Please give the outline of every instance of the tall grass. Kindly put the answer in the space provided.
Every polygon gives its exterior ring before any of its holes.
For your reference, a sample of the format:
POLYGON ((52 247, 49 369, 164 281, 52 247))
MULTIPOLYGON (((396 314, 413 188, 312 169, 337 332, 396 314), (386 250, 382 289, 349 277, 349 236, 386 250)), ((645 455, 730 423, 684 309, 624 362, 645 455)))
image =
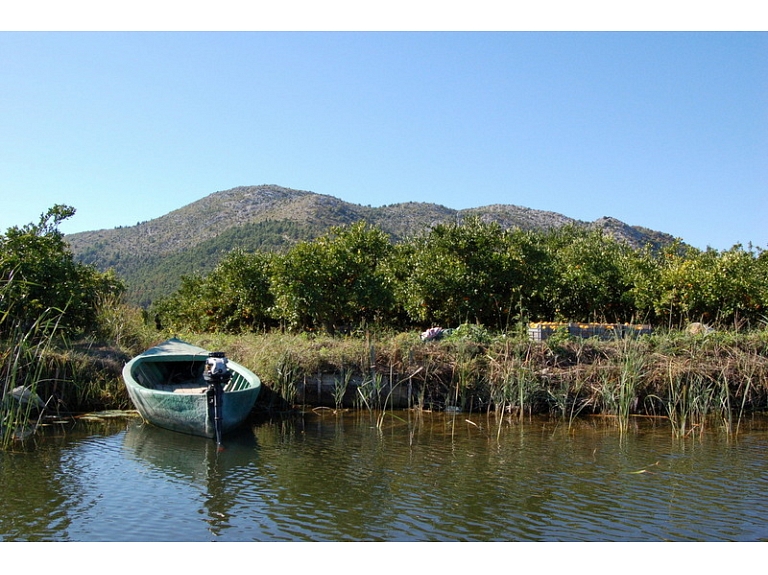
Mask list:
POLYGON ((501 354, 489 354, 489 410, 492 406, 497 414, 506 413, 513 414, 522 419, 526 411, 531 406, 531 399, 539 386, 537 376, 529 354, 519 357, 507 345, 501 354))
POLYGON ((344 399, 350 386, 350 383, 354 373, 350 368, 343 367, 340 373, 334 377, 334 384, 333 393, 335 406, 337 410, 341 409, 344 404, 344 399))
POLYGON ((617 340, 617 345, 620 349, 619 360, 620 371, 618 380, 617 401, 618 426, 621 432, 626 432, 628 428, 630 415, 637 411, 638 399, 638 388, 645 376, 646 357, 638 345, 635 338, 629 337, 622 340, 617 340))
POLYGON ((275 376, 274 380, 276 392, 289 403, 295 402, 297 396, 298 384, 298 380, 301 370, 301 368, 295 357, 290 351, 285 351, 278 359, 274 370, 275 376))
POLYGON ((43 378, 46 370, 46 359, 50 354, 61 317, 61 311, 49 309, 29 325, 25 325, 20 321, 16 321, 11 325, 6 325, 7 313, 0 317, 0 333, 2 334, 0 368, 0 379, 3 383, 0 398, 0 447, 6 451, 15 441, 32 436, 40 420, 35 421, 33 416, 43 408, 42 401, 38 395, 38 385, 43 378))
POLYGON ((0 288, 0 447, 8 450, 18 439, 33 437, 43 415, 78 411, 91 408, 109 407, 117 409, 127 407, 129 402, 120 377, 122 366, 131 355, 145 348, 158 334, 146 324, 140 310, 124 305, 117 297, 101 298, 96 307, 96 322, 89 333, 71 341, 60 326, 68 310, 49 308, 35 318, 13 313, 14 307, 24 303, 12 298, 12 282, 19 281, 11 276, 0 288))
MULTIPOLYGON (((325 394, 323 405, 358 409, 371 413, 405 406, 420 409, 457 409, 486 412, 504 418, 549 413, 561 417, 572 427, 576 419, 593 414, 610 415, 624 433, 635 414, 667 418, 675 435, 686 436, 717 419, 728 433, 737 433, 741 419, 751 411, 768 408, 768 330, 739 334, 714 333, 703 336, 674 332, 608 341, 562 337, 551 342, 532 342, 525 333, 491 335, 474 329, 459 335, 432 342, 421 341, 417 333, 369 333, 360 337, 280 333, 228 335, 221 334, 155 334, 155 341, 175 335, 203 347, 219 349, 259 374, 266 388, 259 401, 262 407, 282 409, 307 400, 315 388, 325 394)), ((130 341, 127 326, 120 341, 130 341)))
POLYGON ((662 338, 656 338, 657 354, 655 379, 663 381, 649 398, 662 404, 671 426, 672 432, 677 437, 703 433, 706 427, 718 421, 728 434, 738 433, 741 419, 748 410, 759 411, 768 408, 766 400, 768 389, 768 360, 766 356, 766 331, 756 331, 740 335, 732 333, 687 334, 679 332, 667 334, 662 338))
MULTIPOLYGON (((735 434, 739 432, 742 419, 745 413, 746 407, 754 389, 756 387, 755 382, 760 380, 758 359, 765 359, 754 353, 742 354, 739 358, 739 370, 743 375, 740 383, 738 384, 737 395, 741 395, 741 401, 739 405, 738 416, 735 430, 735 434)), ((732 420, 728 419, 730 424, 729 429, 733 429, 732 424, 732 420)), ((762 374, 763 382, 765 382, 765 374, 762 374)), ((733 412, 729 411, 729 415, 733 412)))

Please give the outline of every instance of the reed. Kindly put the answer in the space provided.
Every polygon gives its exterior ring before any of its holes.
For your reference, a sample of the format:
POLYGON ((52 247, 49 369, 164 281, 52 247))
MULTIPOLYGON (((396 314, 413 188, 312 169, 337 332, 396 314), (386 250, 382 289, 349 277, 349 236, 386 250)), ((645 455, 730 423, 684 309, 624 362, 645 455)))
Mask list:
POLYGON ((570 370, 572 377, 563 380, 561 384, 559 393, 551 395, 563 419, 567 421, 568 429, 570 430, 574 429, 575 423, 584 411, 589 411, 594 404, 594 399, 587 394, 589 374, 588 371, 580 367, 570 370))
POLYGON ((733 393, 731 387, 731 353, 737 350, 729 345, 725 347, 713 337, 708 340, 699 337, 688 337, 684 347, 680 353, 665 357, 667 376, 665 407, 671 426, 673 434, 679 438, 696 432, 701 435, 709 423, 716 418, 722 421, 724 429, 730 434, 733 430, 733 393))
POLYGON ((530 406, 529 396, 534 394, 538 384, 531 360, 531 343, 519 349, 512 341, 506 341, 499 349, 489 349, 486 355, 487 362, 488 400, 488 414, 493 409, 496 419, 496 439, 499 440, 505 418, 514 416, 522 420, 526 411, 530 406))
POLYGON ((747 402, 751 395, 754 385, 755 379, 759 377, 757 373, 759 362, 757 357, 750 357, 745 354, 741 358, 742 369, 738 370, 743 374, 742 384, 739 387, 742 399, 740 404, 735 432, 738 435, 742 419, 745 413, 747 402))
POLYGON ((713 388, 702 374, 692 373, 670 382, 670 399, 668 403, 669 418, 672 425, 672 431, 675 436, 682 437, 697 431, 702 434, 706 423, 711 413, 713 388))
POLYGON ((2 392, 0 396, 0 448, 7 450, 17 441, 33 436, 40 421, 33 418, 36 413, 41 413, 45 406, 38 394, 38 384, 44 377, 46 370, 46 359, 50 353, 62 313, 60 310, 48 309, 27 327, 18 320, 9 326, 4 324, 9 315, 0 316, 0 332, 5 337, 1 344, 2 360, 0 367, 0 378, 2 382, 2 392))
POLYGON ((646 361, 645 356, 637 345, 635 338, 627 338, 618 342, 621 350, 620 359, 620 372, 618 386, 618 422, 620 431, 625 432, 628 428, 630 415, 635 412, 638 401, 638 386, 645 376, 646 361))
POLYGON ((289 403, 293 403, 297 396, 298 387, 297 382, 302 370, 300 365, 294 356, 290 351, 286 351, 279 357, 275 367, 275 374, 274 379, 276 386, 275 390, 283 399, 289 403))
POLYGON ((514 414, 522 420, 527 410, 529 414, 532 403, 531 397, 535 392, 538 386, 535 374, 531 366, 524 361, 517 360, 504 367, 501 385, 495 387, 495 391, 493 399, 498 412, 514 414))
POLYGON ((453 372, 451 378, 453 383, 452 388, 445 403, 445 408, 459 409, 463 410, 467 407, 468 397, 468 391, 473 387, 476 380, 473 359, 466 351, 462 345, 452 363, 452 368, 453 372))
POLYGON ((157 337, 157 331, 150 324, 146 311, 126 304, 121 296, 110 294, 99 296, 96 305, 96 311, 95 336, 101 341, 109 342, 117 348, 133 354, 143 351, 154 344, 157 337))
POLYGON ((353 371, 346 367, 342 367, 341 372, 334 379, 333 395, 336 409, 338 410, 343 407, 344 398, 346 395, 353 375, 353 371))
POLYGON ((365 377, 362 382, 357 388, 359 401, 358 407, 372 411, 381 408, 382 391, 384 388, 383 379, 383 375, 379 373, 374 373, 365 377))
MULTIPOLYGON (((582 401, 579 411, 591 404, 598 412, 615 417, 621 435, 629 429, 630 416, 639 411, 641 388, 647 377, 646 354, 637 341, 631 338, 615 338, 610 348, 605 348, 603 357, 591 365, 589 377, 595 396, 582 401)), ((585 380, 577 379, 579 389, 587 385, 585 380)))

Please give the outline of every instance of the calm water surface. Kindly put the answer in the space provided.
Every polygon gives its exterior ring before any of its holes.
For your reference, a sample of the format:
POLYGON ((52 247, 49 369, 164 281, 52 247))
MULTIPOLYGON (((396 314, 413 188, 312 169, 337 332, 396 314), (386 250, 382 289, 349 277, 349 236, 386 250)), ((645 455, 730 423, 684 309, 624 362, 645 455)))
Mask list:
POLYGON ((215 442, 153 428, 133 418, 104 419, 50 427, 30 451, 0 454, 0 484, 4 498, 0 515, 0 541, 732 541, 768 541, 768 418, 750 419, 737 437, 712 428, 702 435, 674 439, 666 423, 641 420, 622 437, 611 420, 586 419, 570 431, 561 422, 548 420, 502 421, 478 415, 401 412, 387 414, 382 420, 367 412, 338 415, 326 410, 279 422, 253 423, 225 441, 225 449, 218 453, 215 442))

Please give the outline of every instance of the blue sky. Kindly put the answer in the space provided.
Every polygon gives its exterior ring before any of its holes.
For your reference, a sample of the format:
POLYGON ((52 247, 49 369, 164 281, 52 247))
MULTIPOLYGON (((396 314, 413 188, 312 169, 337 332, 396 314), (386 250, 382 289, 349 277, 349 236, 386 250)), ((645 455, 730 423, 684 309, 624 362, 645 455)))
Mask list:
POLYGON ((130 225, 161 216, 216 191, 242 185, 273 184, 335 196, 347 202, 376 206, 408 201, 433 202, 457 209, 500 203, 553 211, 588 221, 607 216, 672 234, 697 247, 726 249, 738 242, 768 248, 768 34, 712 32, 357 32, 115 32, 5 32, 0 32, 0 230, 34 221, 55 202, 74 206, 78 213, 61 227, 65 233, 130 225))

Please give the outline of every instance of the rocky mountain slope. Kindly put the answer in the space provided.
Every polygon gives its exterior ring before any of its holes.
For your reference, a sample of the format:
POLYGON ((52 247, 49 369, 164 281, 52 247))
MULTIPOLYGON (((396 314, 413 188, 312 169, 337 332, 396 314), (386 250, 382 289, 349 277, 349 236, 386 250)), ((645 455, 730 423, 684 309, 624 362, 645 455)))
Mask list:
POLYGON ((623 223, 613 218, 602 218, 591 223, 579 221, 557 213, 530 209, 513 205, 493 205, 463 210, 456 210, 432 203, 406 202, 376 208, 349 203, 331 196, 270 185, 235 187, 217 192, 153 220, 132 226, 70 234, 67 238, 77 259, 94 265, 101 270, 112 268, 129 283, 129 299, 144 306, 157 297, 171 292, 177 287, 181 275, 203 272, 233 248, 280 250, 302 239, 310 239, 325 232, 329 227, 348 224, 363 220, 384 230, 396 241, 424 232, 435 224, 462 220, 469 215, 479 215, 483 220, 498 222, 503 228, 550 229, 569 224, 589 226, 603 229, 615 237, 638 247, 648 243, 657 246, 674 240, 670 235, 623 223))

